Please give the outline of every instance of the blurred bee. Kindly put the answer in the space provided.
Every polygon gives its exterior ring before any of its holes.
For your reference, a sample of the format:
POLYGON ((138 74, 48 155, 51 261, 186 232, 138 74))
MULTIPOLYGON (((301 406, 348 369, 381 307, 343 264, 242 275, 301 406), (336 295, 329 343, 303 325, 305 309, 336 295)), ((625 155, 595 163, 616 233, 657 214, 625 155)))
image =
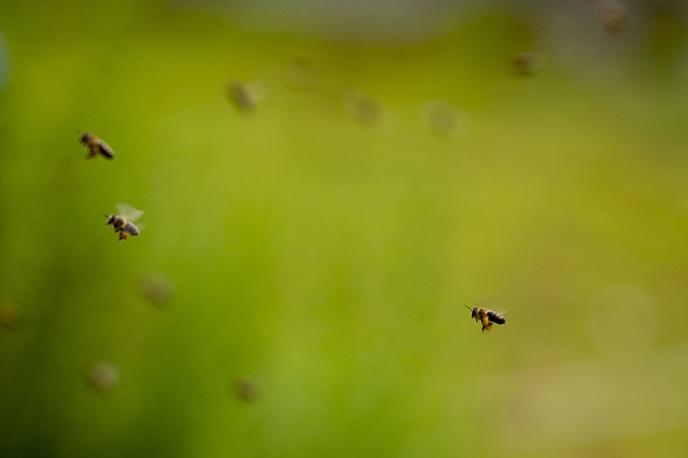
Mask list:
POLYGON ((162 307, 167 304, 174 291, 174 286, 164 275, 157 273, 147 275, 139 282, 139 289, 142 296, 155 306, 162 307))
POLYGON ((239 112, 246 114, 253 112, 265 96, 265 90, 262 84, 258 83, 251 83, 231 82, 226 85, 226 93, 228 98, 234 105, 239 112))
POLYGON ((525 77, 534 75, 539 69, 541 63, 535 54, 528 52, 521 52, 513 56, 511 60, 512 73, 517 76, 521 76, 525 77))
POLYGON ((100 138, 96 136, 89 133, 83 133, 80 138, 80 143, 87 147, 89 151, 86 157, 88 159, 92 159, 100 155, 110 160, 114 159, 115 154, 112 148, 100 138))
POLYGON ((9 332, 19 330, 22 324, 22 315, 19 310, 17 306, 8 302, 0 304, 0 330, 7 331, 9 332))
POLYGON ((599 8, 600 8, 599 15, 600 21, 607 30, 612 33, 617 33, 623 31, 628 20, 628 11, 624 4, 617 0, 601 0, 599 8))
POLYGON ((97 395, 103 395, 117 386, 119 382, 119 368, 113 363, 105 361, 100 361, 94 363, 87 367, 84 376, 84 380, 87 386, 93 390, 97 395))
POLYGON ((466 306, 471 312, 471 317, 477 321, 482 323, 482 332, 489 331, 494 323, 501 325, 506 323, 505 317, 501 314, 492 310, 482 307, 476 307, 472 308, 467 305, 466 306))
POLYGON ((245 378, 240 380, 239 380, 233 384, 233 390, 237 398, 247 403, 251 403, 257 400, 258 394, 258 389, 254 381, 245 378))
POLYGON ((447 137, 457 133, 457 131, 462 127, 458 112, 452 107, 441 101, 431 101, 424 106, 423 110, 423 114, 427 123, 432 131, 439 137, 447 137))
POLYGON ((343 96, 343 100, 345 107, 350 113, 355 120, 365 127, 371 127, 381 123, 385 114, 385 108, 382 103, 363 92, 355 89, 346 91, 343 96))
POLYGON ((318 72, 316 66, 308 59, 304 57, 295 57, 285 69, 285 83, 291 88, 297 90, 305 90, 313 88, 317 84, 318 78, 318 72))
POLYGON ((127 240, 129 236, 138 236, 140 233, 140 229, 134 222, 142 216, 144 212, 134 208, 125 204, 118 204, 117 207, 118 214, 104 215, 107 219, 106 224, 114 226, 114 230, 118 235, 120 241, 127 240))

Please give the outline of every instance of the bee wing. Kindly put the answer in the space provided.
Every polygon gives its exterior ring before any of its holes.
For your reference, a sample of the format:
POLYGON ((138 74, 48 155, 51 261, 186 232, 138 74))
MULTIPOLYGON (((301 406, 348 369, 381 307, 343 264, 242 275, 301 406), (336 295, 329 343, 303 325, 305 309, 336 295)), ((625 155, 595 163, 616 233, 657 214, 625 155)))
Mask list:
POLYGON ((118 214, 122 216, 128 220, 133 222, 139 219, 144 213, 143 211, 135 208, 127 204, 120 203, 116 206, 118 214))
POLYGON ((261 102, 265 99, 267 95, 267 91, 266 87, 263 83, 258 81, 247 83, 246 88, 251 94, 254 98, 256 102, 261 102))

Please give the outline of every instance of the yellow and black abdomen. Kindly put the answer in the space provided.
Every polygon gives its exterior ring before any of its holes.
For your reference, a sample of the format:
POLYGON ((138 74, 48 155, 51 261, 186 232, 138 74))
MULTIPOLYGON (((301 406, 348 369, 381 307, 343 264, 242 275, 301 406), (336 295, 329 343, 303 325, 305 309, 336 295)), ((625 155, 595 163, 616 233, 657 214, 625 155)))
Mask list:
POLYGON ((488 309, 487 313, 489 321, 493 323, 499 324, 501 325, 506 323, 506 321, 505 317, 501 314, 497 312, 488 309))

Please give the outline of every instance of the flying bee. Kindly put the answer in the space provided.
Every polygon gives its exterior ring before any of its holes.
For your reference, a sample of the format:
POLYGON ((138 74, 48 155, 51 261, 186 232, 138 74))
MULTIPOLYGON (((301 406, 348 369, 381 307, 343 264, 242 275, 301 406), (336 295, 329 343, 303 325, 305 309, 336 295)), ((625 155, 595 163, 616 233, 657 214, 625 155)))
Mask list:
POLYGON ((231 103, 233 103, 236 108, 240 113, 247 114, 252 113, 258 105, 265 97, 265 88, 261 83, 257 82, 248 83, 236 82, 231 82, 226 84, 226 94, 231 103))
POLYGON ((259 391, 257 386, 255 382, 250 379, 245 378, 235 382, 233 385, 233 390, 235 395, 238 399, 247 403, 255 402, 259 395, 259 391))
POLYGON ((535 54, 528 52, 522 52, 514 55, 511 59, 511 63, 512 71, 514 75, 523 77, 532 76, 538 72, 542 64, 541 60, 535 54))
POLYGON ((501 314, 492 310, 482 307, 476 307, 472 308, 467 305, 466 306, 471 312, 471 317, 477 321, 482 323, 482 332, 489 331, 494 323, 501 325, 506 323, 505 317, 501 314))
POLYGON ((602 24, 610 33, 618 33, 624 30, 628 21, 628 11, 625 4, 618 0, 601 0, 599 7, 599 17, 602 24))
POLYGON ((92 159, 100 155, 110 160, 114 159, 115 154, 112 148, 100 138, 90 133, 83 133, 80 138, 80 143, 88 148, 87 159, 92 159))
POLYGON ((118 214, 104 215, 107 219, 106 224, 113 226, 115 233, 117 233, 120 241, 127 240, 129 236, 138 236, 140 233, 140 229, 134 222, 142 216, 144 212, 134 208, 125 204, 118 204, 117 207, 118 214))

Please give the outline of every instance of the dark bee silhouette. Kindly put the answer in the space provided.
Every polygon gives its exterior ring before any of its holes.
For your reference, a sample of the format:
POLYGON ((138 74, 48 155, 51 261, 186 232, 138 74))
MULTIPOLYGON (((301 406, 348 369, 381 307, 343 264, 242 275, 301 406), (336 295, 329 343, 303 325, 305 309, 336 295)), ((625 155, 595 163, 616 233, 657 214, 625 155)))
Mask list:
POLYGON ((115 231, 118 235, 120 241, 127 240, 129 236, 138 236, 140 233, 140 228, 133 223, 143 215, 143 211, 135 209, 134 208, 124 204, 120 204, 117 206, 118 210, 118 214, 104 215, 107 219, 106 225, 113 225, 115 231))
POLYGON ((471 309, 467 304, 466 306, 471 312, 471 317, 477 321, 482 323, 482 332, 489 331, 494 323, 501 325, 506 323, 505 317, 501 314, 492 310, 482 307, 475 307, 471 309))
POLYGON ((106 143, 98 137, 89 133, 85 133, 80 136, 80 143, 87 147, 89 151, 86 157, 88 159, 92 159, 100 155, 110 160, 113 160, 115 156, 113 149, 106 143))

